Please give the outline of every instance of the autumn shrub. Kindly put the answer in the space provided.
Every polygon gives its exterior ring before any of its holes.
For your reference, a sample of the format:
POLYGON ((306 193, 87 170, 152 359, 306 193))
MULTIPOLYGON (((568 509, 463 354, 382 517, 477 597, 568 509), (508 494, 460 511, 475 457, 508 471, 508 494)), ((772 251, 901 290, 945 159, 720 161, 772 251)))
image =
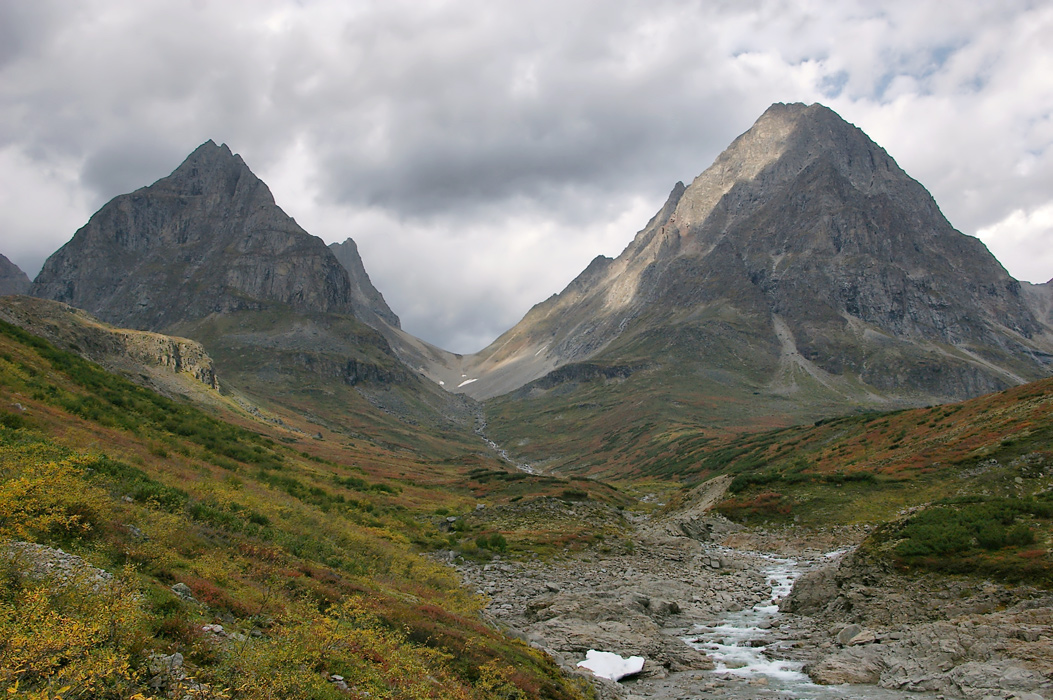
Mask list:
POLYGON ((90 457, 72 457, 62 460, 23 464, 7 470, 4 481, 0 483, 0 539, 29 539, 61 542, 95 535, 102 524, 111 520, 112 507, 106 493, 85 483, 81 477, 85 464, 93 463, 90 457))
POLYGON ((9 697, 27 691, 52 692, 65 688, 61 698, 128 698, 139 686, 138 661, 147 639, 146 617, 129 578, 120 577, 102 583, 86 572, 65 582, 52 579, 34 580, 24 576, 14 576, 8 573, 4 589, 0 594, 0 686, 8 689, 9 697))

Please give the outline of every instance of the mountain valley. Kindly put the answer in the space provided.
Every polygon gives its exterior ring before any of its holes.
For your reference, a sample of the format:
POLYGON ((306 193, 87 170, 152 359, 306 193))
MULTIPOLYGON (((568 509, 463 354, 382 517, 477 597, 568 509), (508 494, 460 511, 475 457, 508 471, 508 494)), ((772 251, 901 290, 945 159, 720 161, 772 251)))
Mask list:
POLYGON ((225 145, 201 144, 170 176, 107 203, 30 279, 0 258, 0 295, 0 317, 0 567, 7 582, 1 603, 0 683, 12 698, 453 698, 909 697, 908 692, 1023 700, 1053 696, 1053 284, 1015 281, 978 240, 954 230, 928 192, 865 134, 822 105, 775 104, 689 185, 675 184, 666 202, 617 258, 598 257, 576 278, 477 354, 457 355, 411 335, 371 281, 354 240, 326 245, 283 212, 264 183, 225 145), (645 657, 642 673, 621 683, 595 678, 576 666, 590 649, 645 657))

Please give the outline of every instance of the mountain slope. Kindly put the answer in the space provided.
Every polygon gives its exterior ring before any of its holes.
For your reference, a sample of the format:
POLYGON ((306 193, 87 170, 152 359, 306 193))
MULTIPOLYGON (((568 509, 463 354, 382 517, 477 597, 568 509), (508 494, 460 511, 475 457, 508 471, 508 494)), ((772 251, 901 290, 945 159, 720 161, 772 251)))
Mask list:
POLYGON ((27 275, 16 265, 9 260, 6 256, 0 255, 0 295, 25 294, 31 283, 27 275))
MULTIPOLYGON (((503 393, 564 364, 589 359, 616 342, 627 343, 635 335, 692 325, 699 315, 720 307, 750 326, 753 341, 768 345, 767 358, 756 368, 779 384, 777 373, 806 373, 823 383, 858 380, 878 393, 904 394, 934 400, 958 399, 1047 375, 1053 338, 1049 324, 1037 319, 1022 298, 1021 289, 977 239, 960 234, 944 218, 929 194, 863 133, 821 105, 774 105, 687 188, 678 183, 664 206, 617 259, 597 258, 565 291, 532 309, 520 323, 466 363, 474 382, 465 392, 483 398, 503 393)), ((859 398, 868 394, 838 386, 859 398)))
POLYGON ((597 258, 564 291, 540 304, 489 347, 461 362, 465 394, 487 399, 491 436, 526 461, 588 472, 593 464, 620 462, 626 434, 648 434, 703 423, 715 430, 757 430, 861 410, 887 409, 960 400, 1048 376, 1053 368, 1053 338, 1044 285, 1023 285, 1010 277, 979 240, 959 233, 944 218, 930 195, 861 131, 821 105, 774 105, 687 187, 678 183, 662 208, 617 259, 597 258))
POLYGON ((480 616, 481 601, 468 593, 452 570, 418 553, 451 546, 459 539, 439 530, 432 510, 441 505, 462 514, 475 509, 475 498, 442 482, 465 481, 466 466, 425 462, 373 446, 314 440, 275 425, 221 420, 190 405, 152 393, 6 323, 0 321, 0 557, 5 577, 0 592, 0 684, 16 697, 85 697, 113 700, 132 697, 343 698, 351 687, 370 697, 423 697, 459 700, 525 696, 572 700, 586 696, 543 652, 493 630, 480 616))
POLYGON ((149 332, 117 328, 99 321, 83 311, 58 302, 22 296, 0 299, 0 319, 46 339, 65 350, 75 352, 115 373, 126 376, 165 395, 192 395, 201 400, 205 388, 219 390, 219 382, 212 360, 199 343, 186 339, 149 332))

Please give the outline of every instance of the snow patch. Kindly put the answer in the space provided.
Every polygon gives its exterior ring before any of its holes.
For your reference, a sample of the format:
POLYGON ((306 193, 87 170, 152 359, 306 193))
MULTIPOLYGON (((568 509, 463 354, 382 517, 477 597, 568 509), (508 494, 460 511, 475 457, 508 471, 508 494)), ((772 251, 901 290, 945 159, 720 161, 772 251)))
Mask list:
POLYGON ((585 660, 578 663, 577 667, 587 669, 597 676, 615 681, 625 677, 639 673, 643 669, 644 657, 634 656, 624 658, 617 654, 609 652, 605 652, 589 649, 585 660))
POLYGON ((471 378, 473 379, 468 379, 459 384, 457 388, 460 388, 477 381, 479 380, 476 378, 471 378))

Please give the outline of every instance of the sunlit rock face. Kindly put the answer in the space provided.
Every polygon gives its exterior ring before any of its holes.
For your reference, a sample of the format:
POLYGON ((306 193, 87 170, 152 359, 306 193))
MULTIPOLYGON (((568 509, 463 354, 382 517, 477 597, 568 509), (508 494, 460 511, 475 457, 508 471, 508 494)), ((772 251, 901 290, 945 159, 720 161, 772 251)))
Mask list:
POLYGON ((962 399, 1049 374, 1053 342, 1048 313, 1037 313, 1041 291, 1033 294, 1010 276, 979 240, 954 230, 929 193, 863 132, 822 105, 775 104, 688 186, 677 183, 662 208, 617 259, 597 258, 567 289, 533 308, 520 323, 468 361, 464 374, 479 380, 463 390, 478 397, 494 396, 530 382, 562 365, 601 357, 624 363, 631 353, 644 357, 650 349, 675 345, 693 363, 723 352, 741 360, 737 373, 789 395, 796 391, 801 378, 858 400, 910 392, 918 401, 962 399))

